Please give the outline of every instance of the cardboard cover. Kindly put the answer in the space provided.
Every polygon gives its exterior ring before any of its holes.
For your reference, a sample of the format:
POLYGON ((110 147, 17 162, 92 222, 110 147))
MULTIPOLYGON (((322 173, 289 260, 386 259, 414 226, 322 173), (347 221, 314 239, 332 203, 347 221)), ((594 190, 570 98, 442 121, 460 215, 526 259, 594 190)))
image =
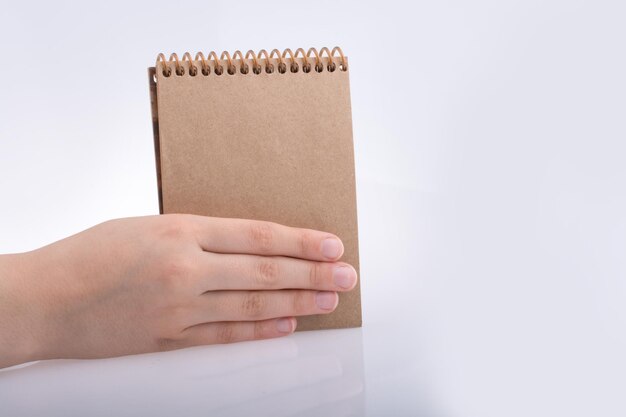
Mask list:
MULTIPOLYGON (((188 213, 209 216, 267 220, 291 226, 315 229, 333 233, 342 239, 345 249, 342 260, 354 266, 359 274, 359 282, 354 290, 340 294, 338 308, 332 314, 298 317, 298 330, 355 327, 361 326, 360 281, 355 176, 350 97, 348 71, 303 72, 300 58, 295 60, 300 62, 300 72, 242 73, 216 75, 213 71, 208 75, 172 74, 168 77, 153 68, 149 69, 160 209, 161 213, 188 213)), ((239 60, 232 60, 238 70, 240 65, 239 60)), ((227 68, 227 61, 220 61, 227 68)))

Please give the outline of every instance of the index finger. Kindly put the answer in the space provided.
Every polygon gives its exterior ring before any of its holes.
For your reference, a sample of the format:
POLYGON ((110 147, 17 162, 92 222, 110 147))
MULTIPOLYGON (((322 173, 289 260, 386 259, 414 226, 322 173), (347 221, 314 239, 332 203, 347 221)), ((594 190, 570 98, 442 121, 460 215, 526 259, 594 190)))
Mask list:
POLYGON ((196 237, 201 248, 206 251, 222 253, 253 254, 271 256, 284 256, 321 261, 335 261, 343 255, 344 247, 340 239, 335 235, 331 233, 309 229, 292 227, 268 221, 232 218, 225 218, 198 216, 193 216, 196 227, 196 237))

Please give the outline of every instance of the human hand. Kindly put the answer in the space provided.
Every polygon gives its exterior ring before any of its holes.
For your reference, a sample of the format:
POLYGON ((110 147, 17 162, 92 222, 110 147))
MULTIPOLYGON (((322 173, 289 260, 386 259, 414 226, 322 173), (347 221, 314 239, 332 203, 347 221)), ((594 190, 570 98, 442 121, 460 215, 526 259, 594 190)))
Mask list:
POLYGON ((353 266, 337 261, 343 253, 343 245, 337 237, 329 233, 252 220, 207 217, 184 214, 169 214, 111 220, 39 249, 27 253, 0 256, 0 367, 33 360, 59 358, 96 358, 175 349, 189 346, 278 337, 295 331, 297 316, 333 312, 338 302, 337 291, 348 291, 356 285, 357 275, 353 266))

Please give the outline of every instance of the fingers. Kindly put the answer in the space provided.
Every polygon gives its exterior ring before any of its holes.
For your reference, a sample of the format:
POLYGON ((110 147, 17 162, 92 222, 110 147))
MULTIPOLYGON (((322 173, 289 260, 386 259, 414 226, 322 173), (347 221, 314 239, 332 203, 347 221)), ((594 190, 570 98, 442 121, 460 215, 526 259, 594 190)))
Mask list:
POLYGON ((190 216, 195 225, 196 237, 201 248, 206 251, 222 253, 254 254, 263 255, 277 255, 322 261, 333 261, 338 259, 343 255, 344 249, 343 245, 339 238, 330 233, 309 229, 295 228, 267 221, 196 216, 190 216))
POLYGON ((338 304, 338 296, 336 292, 303 290, 273 290, 269 291, 222 291, 210 292, 195 299, 190 318, 193 323, 201 323, 210 321, 252 321, 263 320, 280 317, 309 315, 316 314, 326 314, 332 312, 338 304))
POLYGON ((350 264, 339 262, 319 262, 287 257, 231 254, 219 254, 202 252, 199 262, 200 277, 199 288, 200 292, 219 290, 263 290, 286 289, 311 289, 333 291, 349 291, 357 284, 357 272, 350 264))
POLYGON ((295 330, 297 323, 295 317, 284 317, 270 320, 239 322, 216 322, 199 324, 188 328, 184 330, 182 336, 184 343, 188 346, 229 343, 251 340, 265 339, 279 337, 291 334, 295 330))

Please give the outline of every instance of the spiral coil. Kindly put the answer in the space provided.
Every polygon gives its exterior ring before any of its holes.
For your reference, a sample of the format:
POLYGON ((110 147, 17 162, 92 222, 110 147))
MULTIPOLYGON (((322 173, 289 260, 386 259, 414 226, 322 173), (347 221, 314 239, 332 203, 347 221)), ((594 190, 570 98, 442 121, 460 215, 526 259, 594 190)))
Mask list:
POLYGON ((220 76, 225 73, 233 76, 238 71, 242 74, 251 74, 259 75, 264 71, 269 74, 276 72, 283 74, 287 72, 298 73, 301 68, 304 73, 314 71, 320 73, 325 71, 334 72, 337 68, 341 71, 348 71, 347 61, 340 47, 335 47, 331 50, 325 46, 319 51, 315 48, 310 48, 306 53, 303 48, 299 48, 294 52, 288 48, 280 52, 277 48, 268 53, 264 48, 257 53, 251 50, 247 51, 245 55, 239 49, 231 55, 225 50, 219 55, 212 50, 206 57, 201 51, 197 53, 194 60, 189 52, 185 52, 181 60, 175 52, 167 60, 163 53, 158 54, 155 69, 165 77, 173 75, 180 76, 188 75, 193 76, 201 75, 206 76, 213 74, 220 76), (303 62, 299 65, 298 57, 303 62))

